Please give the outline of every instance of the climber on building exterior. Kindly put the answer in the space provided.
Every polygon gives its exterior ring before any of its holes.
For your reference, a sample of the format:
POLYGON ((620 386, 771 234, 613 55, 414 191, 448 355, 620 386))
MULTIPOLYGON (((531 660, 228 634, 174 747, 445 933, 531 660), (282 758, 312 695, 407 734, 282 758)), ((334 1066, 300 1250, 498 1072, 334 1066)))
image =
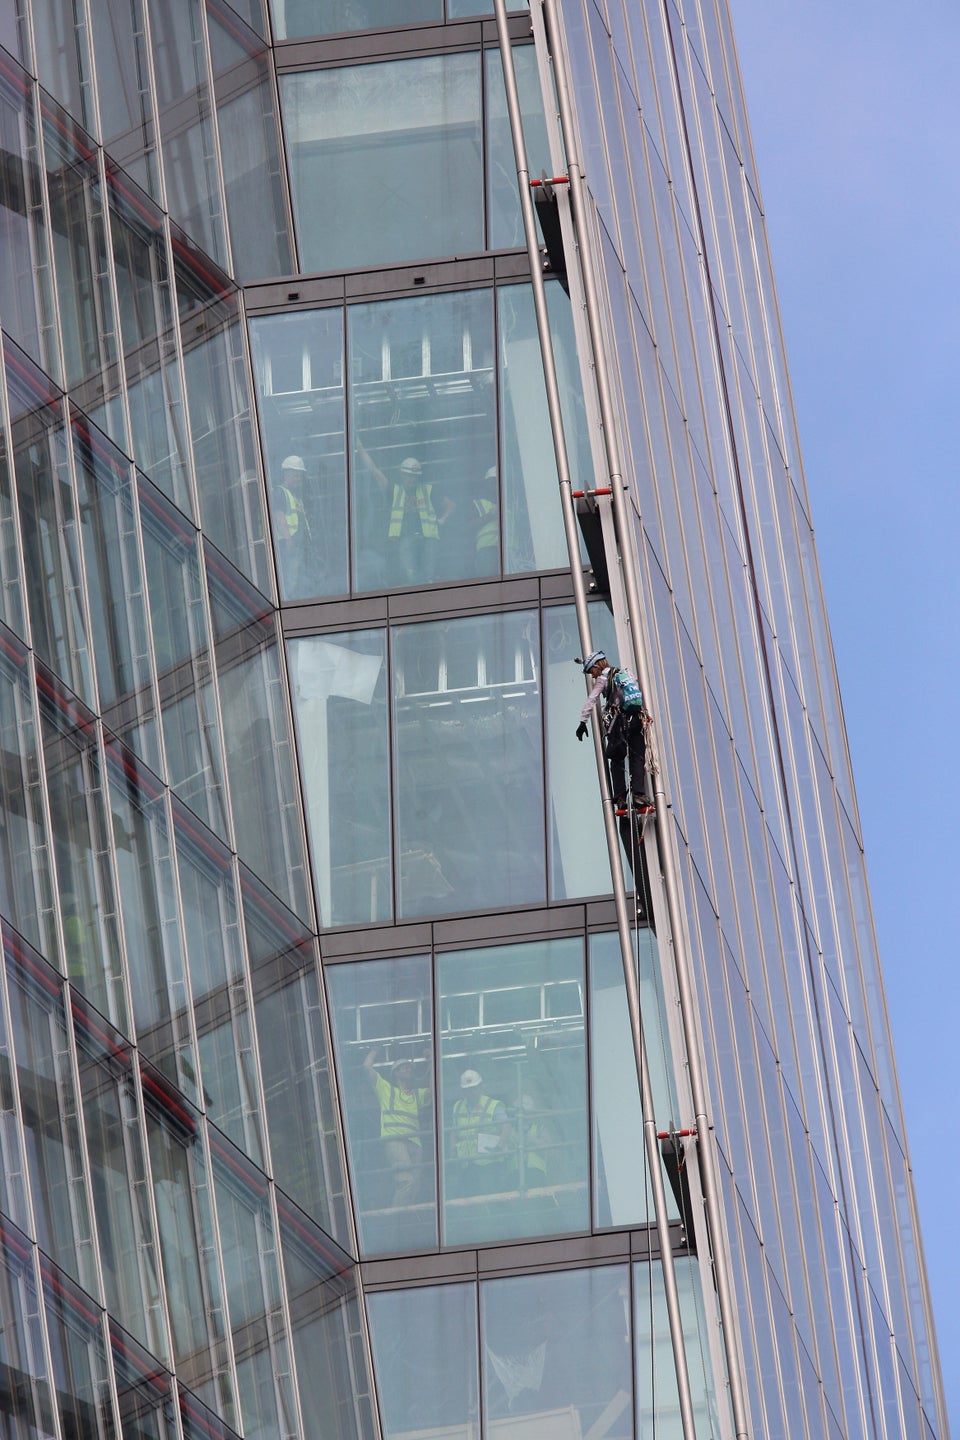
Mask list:
POLYGON ((590 715, 598 703, 602 704, 601 722, 605 758, 608 764, 615 810, 625 810, 627 803, 627 764, 634 810, 643 813, 651 811, 653 806, 646 796, 646 742, 644 724, 646 717, 642 693, 636 679, 627 668, 613 668, 602 651, 596 650, 583 662, 583 673, 591 677, 593 682, 576 731, 578 741, 582 741, 587 734, 590 715))

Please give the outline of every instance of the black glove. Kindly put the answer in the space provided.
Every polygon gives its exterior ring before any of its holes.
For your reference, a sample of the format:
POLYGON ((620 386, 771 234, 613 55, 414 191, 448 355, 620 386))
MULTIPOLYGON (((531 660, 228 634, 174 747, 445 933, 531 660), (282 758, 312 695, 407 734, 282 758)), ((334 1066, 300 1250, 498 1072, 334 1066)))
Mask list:
POLYGON ((576 730, 576 736, 578 741, 582 742, 588 733, 588 727, 586 722, 581 720, 581 721, 576 730))

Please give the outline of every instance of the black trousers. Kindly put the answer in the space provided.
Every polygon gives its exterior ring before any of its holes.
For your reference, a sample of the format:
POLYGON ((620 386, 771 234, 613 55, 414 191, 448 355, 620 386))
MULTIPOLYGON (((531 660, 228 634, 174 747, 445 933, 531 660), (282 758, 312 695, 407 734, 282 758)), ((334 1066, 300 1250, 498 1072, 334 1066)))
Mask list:
POLYGON ((646 787, 645 767, 646 743, 641 715, 620 712, 615 718, 605 738, 604 749, 610 772, 611 787, 614 798, 624 797, 627 793, 626 775, 629 762, 630 790, 636 795, 645 797, 646 787))

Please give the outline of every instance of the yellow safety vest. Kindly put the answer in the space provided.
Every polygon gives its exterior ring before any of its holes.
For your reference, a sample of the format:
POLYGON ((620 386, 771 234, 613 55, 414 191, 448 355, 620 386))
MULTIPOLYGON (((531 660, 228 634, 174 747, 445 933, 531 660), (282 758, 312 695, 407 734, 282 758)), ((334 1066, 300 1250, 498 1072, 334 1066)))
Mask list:
POLYGON ((432 499, 432 484, 419 483, 413 492, 408 491, 399 481, 394 488, 388 537, 395 539, 400 537, 405 512, 409 495, 413 495, 422 533, 425 538, 439 539, 439 529, 432 499))
POLYGON ((478 1164, 489 1164, 504 1157, 497 1155, 479 1155, 479 1136, 481 1132, 498 1136, 500 1127, 494 1118, 501 1102, 492 1097, 481 1096, 478 1109, 469 1109, 465 1099, 456 1100, 453 1109, 453 1117, 456 1134, 455 1147, 458 1158, 471 1160, 478 1164))
POLYGON ((476 549, 496 547, 498 539, 497 524, 495 516, 496 507, 493 502, 485 498, 474 498, 473 503, 479 518, 487 517, 482 525, 478 528, 476 539, 476 549))
POLYGON ((303 502, 286 487, 281 485, 277 487, 279 491, 286 499, 287 509, 283 512, 286 520, 289 540, 293 538, 299 534, 301 519, 303 523, 303 537, 309 540, 311 533, 303 502))
POLYGON ((428 1101, 428 1090, 420 1089, 406 1093, 377 1074, 375 1081, 375 1091, 381 1110, 380 1138, 402 1138, 420 1145, 420 1111, 428 1101))

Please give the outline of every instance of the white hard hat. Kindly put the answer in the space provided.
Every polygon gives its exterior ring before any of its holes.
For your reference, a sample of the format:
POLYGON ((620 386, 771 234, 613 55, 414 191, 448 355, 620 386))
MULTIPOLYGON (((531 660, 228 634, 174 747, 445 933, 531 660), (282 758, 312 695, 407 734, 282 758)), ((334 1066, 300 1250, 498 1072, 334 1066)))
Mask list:
POLYGON ((496 480, 497 476, 497 466, 491 466, 486 472, 484 478, 486 480, 496 480))
POLYGON ((601 650, 594 650, 583 663, 583 670, 584 674, 588 673, 598 662, 606 659, 605 653, 601 650))
POLYGON ((414 457, 407 457, 401 463, 400 467, 401 472, 419 475, 422 473, 422 467, 420 461, 414 457))
POLYGON ((460 1075, 460 1085, 462 1089, 468 1089, 478 1087, 482 1082, 482 1077, 478 1071, 471 1069, 467 1069, 460 1075))
POLYGON ((282 469, 287 470, 293 470, 306 473, 306 466, 302 456, 290 454, 282 461, 282 469))

